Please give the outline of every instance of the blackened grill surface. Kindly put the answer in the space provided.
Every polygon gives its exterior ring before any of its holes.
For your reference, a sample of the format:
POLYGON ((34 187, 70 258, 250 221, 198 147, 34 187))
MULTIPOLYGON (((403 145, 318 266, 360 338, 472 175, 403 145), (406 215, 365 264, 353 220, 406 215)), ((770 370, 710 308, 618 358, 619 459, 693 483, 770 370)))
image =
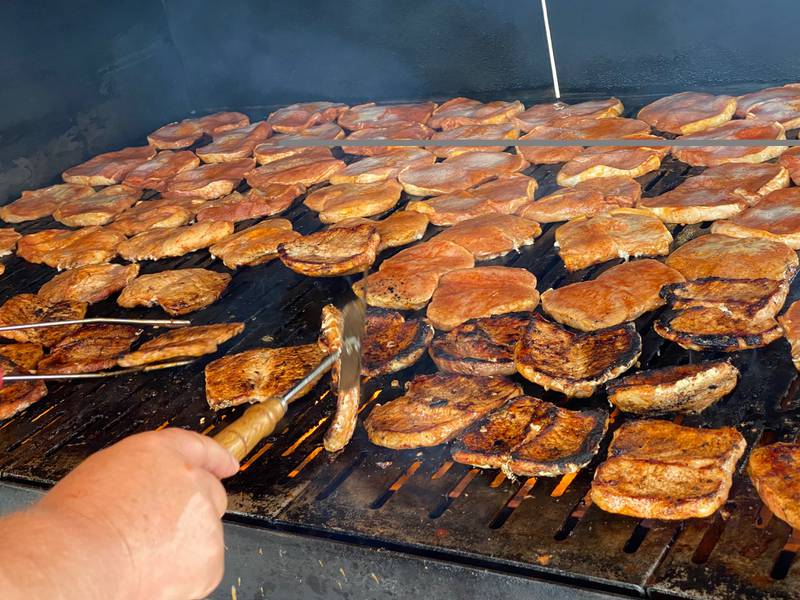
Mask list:
MULTIPOLYGON (((584 502, 598 458, 570 482, 556 478, 507 480, 497 473, 449 463, 449 447, 399 452, 372 446, 360 425, 352 442, 339 455, 329 455, 320 447, 334 404, 324 380, 308 397, 293 404, 285 422, 243 465, 243 472, 226 483, 231 497, 230 510, 244 521, 326 535, 505 570, 637 595, 652 594, 698 598, 741 597, 800 598, 800 561, 795 561, 782 580, 769 576, 790 534, 789 526, 775 519, 756 526, 761 504, 747 478, 739 473, 727 507, 711 518, 682 523, 648 522, 607 514, 584 502)), ((4 478, 48 484, 60 478, 86 456, 132 433, 169 425, 213 433, 240 413, 241 407, 212 414, 205 403, 202 368, 214 357, 207 357, 187 368, 91 384, 53 383, 48 397, 0 427, 0 465, 4 478)), ((247 324, 244 334, 222 348, 226 354, 258 346, 306 343, 316 339, 322 305, 346 299, 352 279, 305 279, 275 261, 265 266, 239 269, 221 301, 190 317, 195 324, 240 320, 247 324)), ((765 348, 732 355, 743 377, 732 395, 698 415, 684 418, 686 425, 737 426, 752 446, 761 439, 791 439, 800 428, 800 388, 784 339, 765 348)), ((482 263, 526 267, 537 275, 540 291, 596 276, 616 261, 567 274, 553 247, 555 225, 548 225, 536 243, 506 257, 482 263)), ((686 351, 662 339, 651 330, 658 312, 644 316, 636 322, 643 337, 642 367, 651 368, 717 357, 686 351)), ((0 283, 0 301, 21 292, 35 292, 55 271, 11 257, 0 283)), ((404 383, 416 374, 436 370, 427 356, 411 370, 367 381, 361 421, 376 403, 401 395, 404 383)), ((699 170, 667 158, 659 172, 640 178, 647 197, 665 192, 699 170)), ((142 274, 172 268, 202 267, 224 271, 204 250, 178 259, 142 263, 142 274)), ((575 408, 606 405, 605 396, 569 400, 525 382, 525 392, 575 408)), ((92 306, 89 315, 148 317, 164 316, 158 309, 120 310, 112 299, 92 306)), ((319 220, 298 201, 286 215, 300 232, 308 233, 321 227, 319 220)), ((528 169, 540 184, 537 198, 554 190, 557 166, 528 169)), ((706 231, 706 225, 672 228, 678 245, 706 231)), ((48 220, 17 227, 23 233, 54 226, 48 220)), ((800 284, 795 284, 786 305, 800 297, 800 284)), ((624 420, 617 414, 610 431, 624 420)), ((430 227, 426 238, 441 230, 430 227)))

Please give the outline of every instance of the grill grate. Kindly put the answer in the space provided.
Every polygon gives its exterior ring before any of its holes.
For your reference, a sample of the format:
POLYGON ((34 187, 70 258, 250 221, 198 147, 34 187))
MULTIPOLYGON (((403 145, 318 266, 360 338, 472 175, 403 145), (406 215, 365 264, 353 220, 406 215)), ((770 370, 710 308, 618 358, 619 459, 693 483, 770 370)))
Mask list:
MULTIPOLYGON (((305 399, 293 404, 283 425, 242 466, 242 474, 228 482, 232 511, 252 522, 292 528, 461 561, 637 595, 645 593, 696 598, 742 596, 800 598, 800 561, 792 561, 798 546, 787 525, 768 515, 745 476, 738 475, 729 503, 714 517, 683 523, 644 521, 603 513, 587 500, 594 463, 578 473, 560 478, 529 478, 511 482, 498 472, 451 463, 447 447, 398 452, 372 446, 360 427, 351 443, 337 456, 328 455, 320 446, 333 403, 324 381, 305 399)), ((188 368, 96 383, 53 383, 47 398, 0 427, 0 468, 6 479, 49 483, 60 478, 86 456, 134 432, 171 425, 211 434, 242 411, 241 407, 212 414, 204 403, 203 368, 214 357, 206 357, 188 368)), ((345 278, 308 280, 275 263, 237 272, 223 300, 190 317, 197 324, 239 319, 247 322, 245 333, 224 348, 229 353, 257 346, 305 343, 316 339, 321 305, 345 298, 350 282, 345 278)), ((697 416, 686 416, 686 425, 738 426, 750 443, 793 437, 800 428, 800 385, 784 340, 765 348, 732 356, 743 377, 733 395, 697 416)), ((554 226, 550 225, 533 246, 489 263, 529 268, 538 277, 540 290, 594 277, 614 262, 567 274, 553 248, 554 226)), ((637 322, 643 337, 642 366, 654 367, 712 358, 683 350, 655 335, 650 326, 657 315, 650 313, 637 322)), ((0 285, 0 301, 20 292, 35 292, 54 272, 11 257, 0 285)), ((412 375, 435 370, 427 357, 411 370, 368 381, 362 419, 377 404, 397 396, 412 375)), ((668 158, 660 171, 641 178, 647 197, 671 189, 696 171, 668 158)), ((178 259, 142 264, 142 273, 172 268, 200 267, 223 270, 204 250, 178 259)), ((286 215, 303 234, 321 227, 318 220, 298 203, 286 215)), ((540 182, 539 196, 554 190, 557 167, 539 167, 528 170, 540 182)), ((705 232, 706 226, 674 227, 677 244, 705 232)), ((111 300, 92 306, 90 316, 124 314, 111 300)), ((563 403, 563 398, 525 382, 526 393, 563 403)), ((567 401, 569 408, 604 405, 603 397, 567 401)), ((126 316, 149 318, 161 316, 159 309, 124 310, 126 316)), ((53 225, 39 222, 18 227, 24 233, 53 225)), ((800 284, 794 284, 788 303, 800 297, 800 284)), ((612 429, 623 421, 623 415, 615 414, 612 429)), ((428 238, 440 229, 430 228, 428 238)))

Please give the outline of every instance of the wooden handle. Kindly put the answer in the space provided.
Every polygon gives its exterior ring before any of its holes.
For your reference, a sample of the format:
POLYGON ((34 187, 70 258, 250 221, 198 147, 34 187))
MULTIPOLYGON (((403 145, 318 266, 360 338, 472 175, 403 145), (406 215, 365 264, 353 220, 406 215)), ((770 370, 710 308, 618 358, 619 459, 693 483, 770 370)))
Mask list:
POLYGON ((212 438, 228 450, 237 460, 242 461, 254 448, 258 443, 273 432, 277 425, 286 413, 286 409, 279 399, 273 398, 252 406, 245 411, 243 415, 212 438))

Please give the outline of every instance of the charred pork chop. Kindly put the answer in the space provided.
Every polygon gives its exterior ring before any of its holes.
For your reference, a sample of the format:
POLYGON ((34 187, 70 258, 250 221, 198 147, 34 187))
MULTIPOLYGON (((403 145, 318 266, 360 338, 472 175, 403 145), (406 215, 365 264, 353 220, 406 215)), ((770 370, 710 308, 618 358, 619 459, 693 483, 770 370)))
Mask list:
POLYGON ((209 249, 212 257, 221 259, 227 268, 234 269, 243 266, 255 266, 269 261, 278 257, 278 245, 288 242, 300 237, 299 233, 292 230, 292 225, 290 221, 283 219, 268 219, 250 227, 232 234, 213 245, 209 249))
POLYGON ((427 310, 427 317, 436 329, 442 331, 449 331, 471 319, 486 317, 506 313, 534 311, 539 301, 539 294, 536 288, 536 277, 526 269, 497 266, 488 266, 455 270, 442 275, 427 310))
POLYGON ((241 128, 227 130, 215 135, 211 144, 196 149, 196 154, 204 163, 212 163, 229 162, 252 156, 255 147, 271 136, 272 128, 264 121, 253 123, 241 128))
POLYGON ((118 254, 118 247, 125 239, 124 235, 108 228, 95 226, 75 230, 49 229, 23 236, 18 242, 17 255, 34 264, 44 264, 59 270, 76 268, 92 264, 100 264, 108 262, 118 254))
POLYGON ((737 103, 735 98, 731 96, 716 96, 711 94, 698 92, 684 92, 661 98, 641 109, 638 114, 638 118, 648 123, 656 129, 661 131, 683 135, 693 133, 721 125, 733 117, 737 103))
POLYGON ((511 375, 517 373, 514 361, 514 349, 518 341, 526 330, 531 317, 530 313, 512 313, 470 320, 445 333, 437 334, 428 352, 440 371, 482 376, 511 375))
POLYGON ((377 404, 364 423, 370 441, 377 445, 395 449, 401 449, 434 446, 450 441, 462 431, 510 399, 521 395, 523 389, 517 384, 502 377, 475 377, 451 374, 418 375, 409 383, 405 394, 383 405, 377 404))
POLYGON ((279 109, 269 114, 267 121, 275 131, 282 133, 298 133, 311 127, 335 121, 347 108, 345 104, 324 101, 293 104, 279 109))
POLYGON ((633 517, 672 520, 707 517, 721 507, 727 499, 736 465, 747 445, 744 439, 734 428, 698 429, 658 420, 640 420, 623 424, 615 433, 608 452, 608 459, 597 468, 592 485, 591 500, 603 510, 633 517))
POLYGON ((53 213, 54 220, 71 227, 81 227, 97 225, 104 225, 109 223, 126 210, 134 205, 139 199, 141 191, 126 185, 112 185, 104 188, 100 191, 88 197, 61 203, 53 213))
POLYGON ((38 219, 51 215, 62 203, 81 199, 92 195, 96 192, 91 186, 75 184, 59 184, 36 190, 25 190, 17 200, 0 208, 0 218, 9 223, 18 223, 38 219))
POLYGON ((426 200, 410 201, 407 206, 408 210, 427 214, 434 225, 450 226, 469 219, 488 214, 511 214, 521 210, 530 204, 537 187, 537 181, 531 177, 515 173, 501 176, 493 180, 470 189, 439 196, 426 200))
POLYGON ((693 280, 710 277, 737 279, 759 279, 790 280, 798 269, 798 258, 796 253, 784 244, 761 238, 749 238, 741 239, 715 234, 699 236, 673 251, 664 263, 681 272, 687 280, 693 280))
POLYGON ((687 349, 701 351, 733 352, 766 346, 781 337, 782 330, 773 316, 765 316, 754 318, 747 318, 737 315, 733 315, 718 307, 694 307, 678 311, 670 311, 660 317, 654 324, 654 330, 661 336, 687 349))
POLYGON ((706 307, 719 308, 728 314, 756 320, 775 316, 783 306, 789 290, 788 281, 767 279, 729 279, 710 277, 663 286, 661 296, 676 310, 697 307, 706 307))
POLYGON ((233 233, 234 229, 233 223, 225 221, 206 221, 192 225, 167 229, 151 229, 141 233, 119 244, 118 249, 120 256, 129 261, 156 260, 168 257, 176 257, 214 245, 233 233))
MULTIPOLYGON (((357 183, 374 183, 396 178, 400 171, 407 167, 418 167, 431 165, 435 162, 436 158, 433 154, 421 148, 400 148, 376 154, 351 163, 330 178, 330 184, 357 183)), ((349 151, 355 148, 348 148, 349 151)))
POLYGON ((796 530, 800 528, 800 444, 780 442, 757 448, 751 453, 748 463, 747 471, 753 484, 762 500, 774 515, 786 522, 796 530))
POLYGON ((440 195, 465 190, 500 176, 515 173, 527 168, 530 164, 520 156, 502 152, 468 152, 429 166, 407 167, 399 173, 398 179, 408 194, 420 196, 440 195))
POLYGON ((518 371, 522 376, 546 389, 553 389, 571 397, 587 397, 592 395, 598 386, 618 376, 632 367, 637 361, 642 349, 641 339, 633 324, 629 323, 589 333, 574 333, 552 322, 537 314, 532 317, 526 331, 517 344, 515 351, 515 363, 518 371))
POLYGON ((337 184, 324 187, 310 193, 305 197, 304 204, 310 209, 318 213, 319 218, 322 223, 335 223, 352 217, 368 217, 378 215, 391 209, 397 204, 402 192, 402 187, 394 178, 378 182, 362 184, 354 183, 337 184))
POLYGON ((591 331, 613 326, 636 318, 663 305, 665 300, 659 295, 663 285, 684 281, 683 276, 677 271, 654 259, 643 259, 624 263, 610 268, 593 280, 570 284, 554 290, 550 289, 542 294, 542 308, 550 316, 561 323, 582 331, 591 331))
POLYGON ((556 123, 562 119, 574 117, 589 117, 599 119, 603 118, 616 117, 622 114, 624 107, 620 100, 614 97, 602 100, 594 100, 571 105, 561 102, 534 105, 516 116, 513 120, 522 131, 529 131, 537 126, 556 123))
POLYGON ((375 261, 381 238, 373 225, 357 225, 349 228, 344 227, 324 230, 306 236, 302 236, 278 245, 278 255, 283 264, 297 273, 311 277, 330 277, 363 272, 375 261))
POLYGON ((784 336, 790 344, 793 363, 798 370, 800 370, 800 301, 796 301, 789 306, 785 313, 778 318, 784 336))
POLYGON ((93 304, 101 301, 121 290, 137 276, 139 271, 139 265, 99 264, 101 265, 89 265, 66 271, 57 275, 40 287, 36 295, 49 302, 58 302, 63 300, 81 302, 93 304))
POLYGON ((117 360, 117 364, 124 368, 156 363, 161 363, 173 360, 200 356, 215 353, 219 345, 240 334, 244 329, 244 324, 236 322, 184 327, 172 330, 143 343, 137 349, 122 356, 117 360))
POLYGON ((254 161, 250 158, 244 158, 222 163, 205 164, 190 170, 183 171, 171 178, 162 194, 169 198, 193 198, 211 200, 231 193, 254 167, 254 161))
POLYGON ((130 308, 138 306, 152 306, 157 304, 170 315, 179 316, 202 309, 216 301, 221 295, 231 280, 231 275, 197 268, 157 272, 139 276, 127 285, 118 298, 117 302, 121 307, 130 308))
POLYGON ((741 213, 729 219, 715 222, 712 226, 711 232, 737 238, 760 237, 784 243, 794 250, 800 249, 800 188, 793 187, 774 191, 754 206, 748 208, 741 213))
MULTIPOLYGON (((673 150, 673 157, 692 166, 713 166, 731 162, 748 163, 760 163, 778 156, 787 148, 782 146, 676 146, 673 150)), ((786 138, 784 128, 777 122, 752 119, 730 121, 722 125, 677 138, 679 140, 750 140, 754 139, 779 140, 786 138)))
POLYGON ((378 253, 388 248, 404 246, 423 238, 429 222, 427 215, 412 211, 396 211, 384 219, 376 220, 361 218, 352 218, 341 221, 332 225, 331 228, 344 227, 350 227, 361 224, 369 224, 374 226, 380 237, 378 253))
POLYGON ((35 370, 38 363, 44 356, 44 350, 41 344, 35 343, 13 343, 9 344, 0 344, 0 356, 14 363, 19 367, 28 371, 35 370))
MULTIPOLYGON (((0 420, 5 420, 21 412, 47 394, 47 389, 44 381, 22 381, 6 383, 0 390, 0 420)), ((5 358, 0 358, 0 369, 5 374, 29 374, 28 370, 5 358)))
POLYGON ((130 325, 110 324, 88 324, 67 335, 51 348, 47 356, 37 364, 37 373, 50 374, 66 374, 102 371, 111 368, 116 365, 118 357, 126 353, 143 331, 130 325))
POLYGON ((574 271, 617 258, 662 255, 667 255, 673 238, 661 221, 646 210, 629 208, 619 208, 591 217, 579 217, 559 227, 555 233, 555 243, 567 270, 574 271))
POLYGON ((604 411, 571 411, 529 396, 522 396, 512 400, 474 425, 459 438, 452 449, 453 461, 483 468, 497 468, 508 474, 534 477, 543 476, 553 476, 575 472, 589 463, 596 453, 607 428, 608 414, 604 411))
POLYGON ((624 412, 642 415, 656 415, 675 412, 680 413, 697 413, 701 412, 731 392, 737 385, 740 371, 727 360, 719 360, 701 363, 667 367, 639 372, 611 382, 607 386, 609 402, 624 412))
MULTIPOLYGON (((209 363, 205 369, 206 400, 213 411, 246 403, 255 403, 282 396, 296 385, 313 369, 319 364, 324 356, 317 343, 279 348, 260 348, 226 356, 209 363)), ((313 382, 303 390, 302 394, 307 393, 314 386, 313 382)))
POLYGON ((429 127, 446 130, 468 125, 483 125, 505 123, 509 122, 517 115, 524 111, 524 107, 520 101, 509 102, 497 101, 486 103, 463 97, 458 97, 449 100, 438 106, 428 122, 429 127))
POLYGON ((426 148, 438 157, 445 159, 469 152, 499 152, 504 150, 511 142, 519 137, 520 131, 515 125, 508 123, 503 124, 483 125, 463 125, 435 133, 431 136, 431 140, 456 140, 460 141, 477 140, 508 140, 509 144, 494 146, 431 146, 426 148))
MULTIPOLYGON (((34 294, 18 294, 8 299, 0 308, 0 326, 4 326, 55 321, 84 319, 88 305, 83 302, 64 300, 56 302, 50 302, 34 294)), ((0 333, 0 337, 16 341, 33 343, 48 347, 52 346, 68 334, 75 331, 78 326, 72 325, 7 331, 0 333)))
POLYGON ((362 344, 362 374, 371 377, 397 372, 415 364, 424 354, 433 339, 434 331, 430 323, 424 318, 406 318, 397 311, 375 308, 370 308, 367 312, 365 326, 365 335, 362 344))
MULTIPOLYGON (((396 309, 416 310, 425 306, 431 298, 442 275, 456 269, 470 268, 474 266, 474 258, 470 252, 457 244, 442 240, 431 240, 400 251, 392 257, 382 262, 377 273, 369 274, 366 286, 367 303, 372 306, 396 309)), ((352 287, 357 294, 364 294, 364 282, 358 282, 352 287)))
POLYGON ((62 179, 67 183, 95 186, 111 185, 121 183, 130 171, 156 155, 156 149, 149 145, 140 147, 131 147, 98 155, 86 162, 66 170, 62 174, 62 179))
POLYGON ((513 215, 491 213, 460 222, 439 234, 433 239, 449 241, 458 244, 471 252, 476 260, 488 260, 503 256, 524 246, 532 244, 542 231, 538 223, 513 215))
POLYGON ((181 151, 175 152, 167 150, 160 152, 153 158, 141 164, 129 172, 123 181, 124 185, 142 189, 150 189, 158 191, 164 191, 170 179, 179 173, 196 168, 200 165, 200 160, 192 151, 181 151))
POLYGON ((350 107, 339 115, 338 122, 340 126, 352 131, 366 128, 383 127, 400 124, 410 124, 419 123, 425 125, 432 115, 437 104, 431 102, 384 105, 377 105, 373 103, 367 103, 350 107))

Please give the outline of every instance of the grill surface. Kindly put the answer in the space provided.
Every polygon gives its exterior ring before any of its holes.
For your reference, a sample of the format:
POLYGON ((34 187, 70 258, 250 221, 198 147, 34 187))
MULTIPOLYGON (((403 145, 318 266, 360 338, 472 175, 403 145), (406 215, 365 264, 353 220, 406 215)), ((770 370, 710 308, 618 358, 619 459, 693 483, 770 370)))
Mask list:
MULTIPOLYGON (((493 471, 450 464, 448 447, 399 452, 371 446, 361 426, 344 452, 331 457, 320 446, 334 402, 324 379, 308 397, 293 404, 283 425, 242 466, 242 473, 228 482, 231 512, 246 521, 378 545, 583 585, 629 593, 700 598, 742 596, 800 599, 800 561, 793 562, 790 527, 765 513, 748 479, 739 474, 726 507, 711 518, 683 523, 649 522, 607 514, 585 502, 595 462, 574 477, 529 479, 512 482, 493 471)), ((169 425, 211 433, 240 414, 242 407, 211 414, 204 399, 203 368, 214 357, 207 357, 187 368, 95 383, 54 383, 47 398, 0 426, 0 468, 5 479, 48 484, 60 478, 86 456, 132 433, 169 425)), ((297 275, 276 262, 238 271, 222 300, 189 318, 198 324, 242 319, 248 325, 243 335, 223 348, 228 354, 261 345, 310 343, 317 335, 321 305, 346 299, 350 282, 346 278, 310 279, 297 275)), ((743 377, 733 394, 698 416, 685 417, 684 425, 737 426, 750 443, 792 438, 800 429, 800 384, 790 359, 788 344, 783 339, 765 348, 732 355, 743 377)), ((594 277, 616 261, 568 275, 553 248, 554 228, 551 224, 532 247, 488 263, 524 267, 537 274, 540 290, 594 277)), ((655 367, 713 358, 712 354, 687 352, 655 335, 651 327, 657 312, 641 318, 637 324, 643 338, 642 367, 655 367)), ((7 274, 0 282, 0 302, 17 293, 36 291, 54 272, 13 257, 7 263, 7 274)), ((415 375, 436 370, 427 357, 410 370, 366 382, 362 419, 374 405, 401 394, 403 383, 415 375)), ((641 178, 646 197, 671 189, 694 171, 668 158, 660 171, 641 178)), ((225 270, 203 250, 181 258, 142 264, 143 274, 170 268, 202 267, 225 270)), ((89 316, 159 317, 159 309, 120 310, 112 300, 92 306, 89 316)), ((298 201, 286 215, 303 234, 320 228, 319 220, 298 201)), ((557 166, 528 169, 539 182, 537 197, 554 190, 557 166)), ((705 232, 706 226, 674 227, 676 245, 705 232)), ((568 408, 607 405, 602 393, 590 399, 567 401, 568 408)), ((525 382, 526 393, 562 403, 564 398, 525 382)), ((53 226, 52 222, 38 222, 17 228, 24 233, 53 226)), ((786 304, 800 297, 800 284, 794 284, 786 304)), ((624 418, 616 414, 612 431, 624 418)), ((427 238, 441 229, 430 228, 427 238)))

